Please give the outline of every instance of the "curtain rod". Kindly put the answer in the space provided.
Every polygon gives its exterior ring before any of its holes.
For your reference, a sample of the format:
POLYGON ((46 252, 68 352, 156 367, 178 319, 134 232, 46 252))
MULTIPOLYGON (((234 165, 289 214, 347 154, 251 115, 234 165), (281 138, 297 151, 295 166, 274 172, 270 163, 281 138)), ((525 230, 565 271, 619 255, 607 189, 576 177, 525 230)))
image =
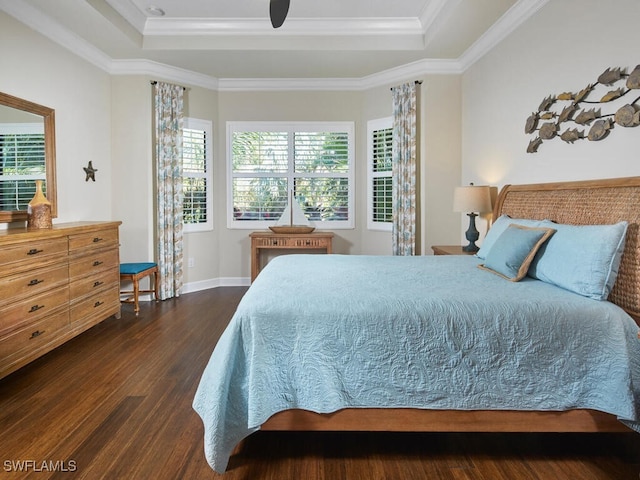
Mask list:
MULTIPOLYGON (((158 81, 153 80, 149 82, 153 85, 155 86, 158 82, 158 81)), ((178 86, 182 88, 182 89, 186 91, 187 89, 188 88, 180 85, 176 85, 178 86)))
MULTIPOLYGON (((419 85, 420 85, 424 82, 421 80, 415 80, 414 84, 419 85)), ((392 89, 396 87, 391 87, 390 90, 394 90, 392 89)))

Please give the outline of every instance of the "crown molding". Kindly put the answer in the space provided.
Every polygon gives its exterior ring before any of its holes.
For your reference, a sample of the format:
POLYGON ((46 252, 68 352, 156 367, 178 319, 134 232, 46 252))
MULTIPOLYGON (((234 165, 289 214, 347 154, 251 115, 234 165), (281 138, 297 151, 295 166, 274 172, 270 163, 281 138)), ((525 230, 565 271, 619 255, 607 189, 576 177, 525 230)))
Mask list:
MULTIPOLYGON (((128 22, 142 35, 146 24, 147 16, 136 7, 134 3, 129 1, 123 2, 108 0, 103 0, 124 19, 128 22)), ((91 4, 98 0, 87 0, 91 4)))
POLYGON ((430 0, 425 6, 419 17, 419 20, 422 26, 424 36, 429 38, 433 36, 433 32, 436 28, 437 20, 447 16, 462 0, 430 0))
POLYGON ((398 50, 414 50, 419 51, 424 49, 424 36, 420 21, 416 18, 357 18, 353 19, 339 18, 302 19, 298 18, 288 19, 282 27, 273 30, 268 19, 255 18, 243 19, 230 19, 151 18, 147 20, 143 36, 143 47, 148 50, 180 50, 184 49, 205 50, 223 50, 334 51, 368 51, 373 49, 398 50))
MULTIPOLYGON (((390 84, 423 75, 446 74, 461 74, 511 33, 546 4, 550 0, 520 0, 503 15, 494 26, 457 59, 453 60, 426 59, 358 78, 254 78, 250 79, 218 78, 145 59, 128 59, 122 60, 112 59, 100 50, 58 24, 27 3, 21 0, 0 0, 0 9, 4 11, 26 25, 97 67, 112 75, 145 75, 183 84, 221 91, 244 91, 341 90, 345 91, 362 90, 390 84)), ((429 15, 435 13, 440 14, 458 0, 432 0, 424 11, 429 15)))
POLYGON ((128 59, 124 60, 112 60, 110 66, 107 72, 112 75, 143 75, 161 79, 180 84, 185 84, 191 86, 196 86, 208 89, 215 90, 219 88, 219 81, 217 78, 153 61, 145 59, 128 59))
POLYGON ((107 55, 80 37, 61 26, 39 10, 20 0, 0 0, 0 9, 35 31, 41 34, 97 67, 105 71, 109 70, 111 63, 111 58, 107 55))
POLYGON ((254 91, 359 91, 404 81, 408 78, 418 77, 423 75, 450 74, 462 74, 460 63, 456 60, 439 60, 425 59, 360 78, 297 78, 293 79, 259 78, 247 79, 235 78, 223 78, 218 80, 218 90, 229 92, 254 91))
POLYGON ((472 45, 459 57, 463 70, 467 69, 486 54, 503 40, 551 0, 519 0, 488 30, 472 45))
POLYGON ((180 18, 147 18, 143 32, 145 37, 162 36, 218 36, 222 35, 243 36, 255 36, 276 37, 293 35, 300 36, 308 36, 331 37, 336 35, 345 36, 376 36, 399 35, 405 36, 422 35, 423 28, 419 18, 410 18, 390 17, 388 18, 289 18, 279 29, 273 29, 268 18, 232 18, 218 19, 210 18, 202 19, 180 18))
POLYGON ((429 0, 425 5, 422 11, 419 16, 419 20, 422 26, 423 33, 427 32, 437 19, 445 6, 453 0, 429 0))
POLYGON ((462 0, 431 0, 423 12, 420 18, 423 25, 424 35, 423 41, 425 47, 429 46, 437 32, 438 27, 436 22, 440 19, 448 17, 455 8, 462 0))
POLYGON ((458 60, 424 59, 398 67, 379 72, 360 79, 361 89, 367 89, 390 84, 397 82, 406 81, 407 78, 411 78, 419 77, 423 75, 458 75, 464 73, 458 60))
POLYGON ((360 79, 356 78, 222 78, 218 80, 218 91, 231 92, 262 91, 354 91, 362 89, 360 79))

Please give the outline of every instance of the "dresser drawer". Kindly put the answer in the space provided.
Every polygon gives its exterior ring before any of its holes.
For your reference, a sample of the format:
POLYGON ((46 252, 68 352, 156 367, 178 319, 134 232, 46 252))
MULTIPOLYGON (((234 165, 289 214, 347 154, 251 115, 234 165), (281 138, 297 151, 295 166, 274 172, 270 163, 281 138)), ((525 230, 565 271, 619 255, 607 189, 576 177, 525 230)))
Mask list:
POLYGON ((0 247, 0 277, 23 271, 27 271, 37 267, 60 261, 67 258, 68 242, 67 237, 44 240, 37 240, 0 247))
POLYGON ((70 288, 70 297, 72 301, 76 299, 92 293, 110 284, 115 284, 119 283, 119 269, 117 265, 113 265, 107 270, 102 271, 88 277, 84 277, 80 279, 72 281, 69 286, 70 288))
POLYGON ((33 322, 42 318, 48 315, 60 307, 68 305, 69 299, 69 292, 68 285, 64 285, 48 292, 31 297, 26 298, 20 301, 12 303, 5 307, 0 308, 0 334, 16 329, 25 324, 33 322))
POLYGON ((102 320, 109 316, 114 309, 119 309, 120 304, 119 295, 119 283, 116 283, 94 292, 91 296, 74 304, 72 303, 70 311, 70 321, 73 329, 75 323, 85 323, 90 320, 96 318, 102 320))
POLYGON ((70 235, 69 238, 69 250, 70 254, 80 250, 95 248, 101 248, 118 246, 118 232, 117 228, 113 228, 109 229, 99 230, 93 232, 80 234, 70 235))
POLYGON ((25 351, 32 352, 42 348, 51 342, 57 339, 61 332, 68 329, 69 321, 69 314, 67 309, 63 309, 55 313, 38 321, 23 327, 0 339, 0 364, 12 361, 11 357, 25 351))
POLYGON ((98 273, 112 268, 117 265, 119 266, 119 259, 118 248, 108 250, 95 252, 72 259, 69 265, 69 274, 70 280, 74 280, 77 278, 88 276, 92 276, 98 273))
POLYGON ((16 300, 25 296, 33 296, 60 285, 64 285, 68 283, 68 266, 65 260, 63 264, 55 266, 36 269, 31 271, 5 277, 0 277, 0 299, 6 299, 11 298, 16 300))

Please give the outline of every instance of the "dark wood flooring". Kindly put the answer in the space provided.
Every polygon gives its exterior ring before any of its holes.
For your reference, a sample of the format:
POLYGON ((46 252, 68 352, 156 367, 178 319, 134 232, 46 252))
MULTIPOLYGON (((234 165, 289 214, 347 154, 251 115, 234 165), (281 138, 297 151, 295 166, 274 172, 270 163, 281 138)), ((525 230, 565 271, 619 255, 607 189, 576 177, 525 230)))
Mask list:
POLYGON ((36 361, 0 381, 0 479, 184 479, 357 480, 394 479, 563 480, 640 480, 640 434, 435 434, 293 433, 259 432, 248 438, 237 450, 224 477, 213 473, 203 455, 203 427, 191 404, 201 373, 217 340, 246 288, 217 288, 158 303, 144 303, 139 318, 134 317, 131 305, 124 305, 122 319, 111 318, 36 361))

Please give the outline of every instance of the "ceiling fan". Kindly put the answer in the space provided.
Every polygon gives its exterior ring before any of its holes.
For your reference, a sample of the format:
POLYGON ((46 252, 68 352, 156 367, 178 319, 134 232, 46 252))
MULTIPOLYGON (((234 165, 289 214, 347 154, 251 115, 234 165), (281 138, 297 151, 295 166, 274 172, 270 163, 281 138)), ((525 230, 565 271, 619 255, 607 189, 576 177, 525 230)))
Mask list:
POLYGON ((270 0, 270 17, 273 28, 279 28, 284 22, 286 18, 289 8, 290 4, 290 0, 270 0))

